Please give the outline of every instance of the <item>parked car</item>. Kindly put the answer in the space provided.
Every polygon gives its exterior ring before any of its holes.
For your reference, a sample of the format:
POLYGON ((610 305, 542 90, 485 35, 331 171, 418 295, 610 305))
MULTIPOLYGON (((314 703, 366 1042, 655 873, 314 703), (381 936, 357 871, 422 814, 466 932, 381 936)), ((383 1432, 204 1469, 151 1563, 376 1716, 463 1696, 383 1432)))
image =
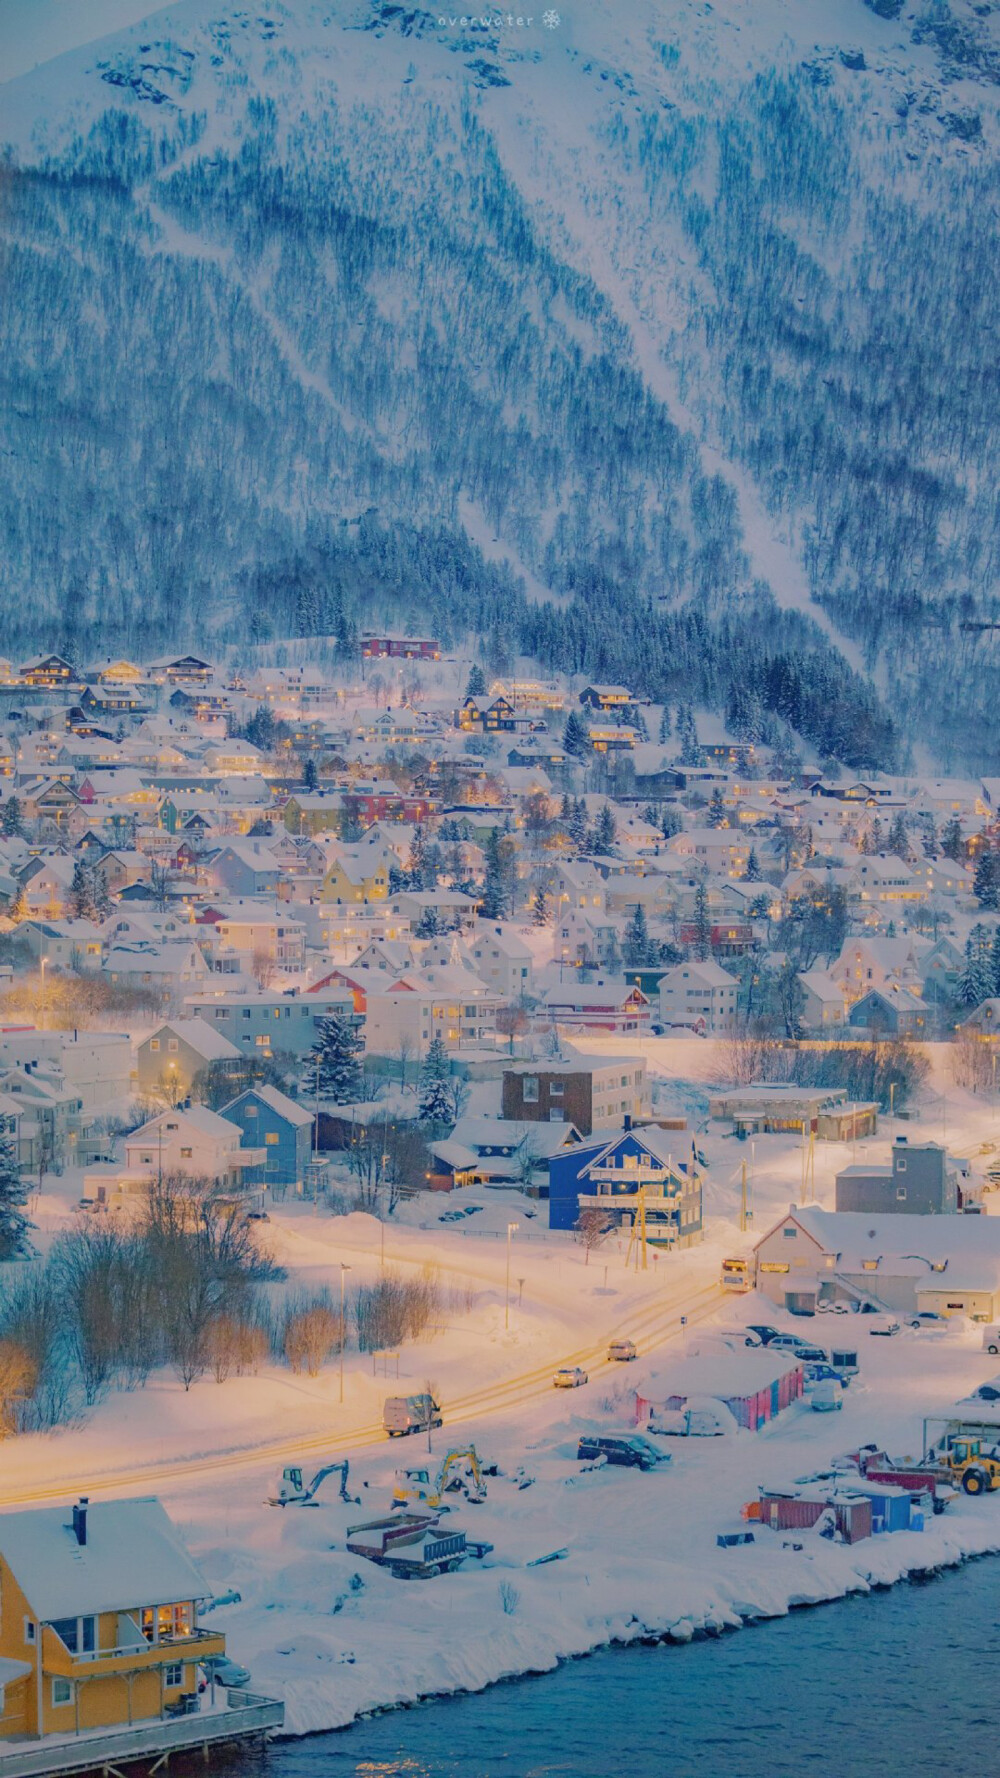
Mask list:
POLYGON ((968 1401, 977 1400, 995 1401, 1000 1399, 1000 1378, 994 1378, 983 1383, 963 1399, 968 1401))
POLYGON ((225 1655, 206 1656, 200 1664, 207 1680, 226 1687, 245 1688, 251 1683, 251 1672, 225 1655))
POLYGON ((745 1332, 756 1336, 756 1342, 749 1340, 745 1341, 749 1345, 757 1343, 763 1346, 767 1346, 775 1339, 781 1337, 780 1330, 767 1324, 750 1324, 746 1327, 745 1332))
POLYGON ((593 1460, 603 1456, 610 1465, 634 1467, 646 1472, 671 1461, 670 1453, 659 1449, 641 1435, 619 1436, 600 1436, 582 1436, 579 1441, 577 1456, 579 1461, 593 1460))
POLYGON ((578 1366, 559 1368, 553 1378, 553 1385, 557 1388, 574 1388, 587 1384, 589 1380, 588 1373, 582 1368, 578 1366))
POLYGON ((697 1398, 681 1408, 655 1410, 651 1413, 648 1425, 650 1432, 663 1436, 682 1437, 709 1437, 722 1436, 738 1430, 738 1425, 730 1409, 723 1402, 710 1398, 697 1398))
POLYGON ((638 1355, 635 1343, 629 1339, 618 1339, 612 1341, 609 1345, 607 1353, 607 1360, 617 1362, 629 1362, 637 1359, 638 1355))
POLYGON ((843 1409, 843 1392, 837 1380, 821 1379, 808 1392, 810 1407, 817 1412, 828 1412, 843 1409))
POLYGON ((776 1351, 788 1351, 801 1360, 816 1363, 828 1363, 828 1354, 824 1349, 795 1334, 778 1334, 768 1342, 769 1349, 776 1351))
POLYGON ((816 1312, 821 1314, 825 1313, 832 1314, 845 1315, 851 1312, 846 1303, 838 1300, 819 1300, 816 1305, 816 1312))
POLYGON ((804 1365, 804 1385, 808 1390, 812 1385, 822 1381, 830 1380, 837 1382, 844 1390, 849 1386, 850 1376, 827 1362, 812 1362, 804 1365))
POLYGON ((993 1355, 1000 1355, 1000 1327, 996 1324, 989 1324, 983 1328, 982 1337, 982 1346, 985 1351, 993 1355))
POLYGON ((900 1331, 901 1325, 899 1321, 889 1314, 872 1314, 867 1321, 867 1330, 869 1334, 884 1337, 891 1337, 897 1335, 900 1331))
POLYGON ((246 1222, 270 1222, 269 1213, 263 1210, 253 1210, 246 1213, 246 1222))

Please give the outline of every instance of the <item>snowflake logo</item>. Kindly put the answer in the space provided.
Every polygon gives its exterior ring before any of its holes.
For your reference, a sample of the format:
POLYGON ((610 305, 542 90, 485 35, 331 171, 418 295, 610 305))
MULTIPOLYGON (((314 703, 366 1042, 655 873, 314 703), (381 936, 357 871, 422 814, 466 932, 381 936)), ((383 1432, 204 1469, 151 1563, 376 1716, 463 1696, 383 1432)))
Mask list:
POLYGON ((542 18, 542 23, 545 28, 551 30, 557 29, 561 22, 560 16, 557 11, 550 9, 543 13, 542 18))

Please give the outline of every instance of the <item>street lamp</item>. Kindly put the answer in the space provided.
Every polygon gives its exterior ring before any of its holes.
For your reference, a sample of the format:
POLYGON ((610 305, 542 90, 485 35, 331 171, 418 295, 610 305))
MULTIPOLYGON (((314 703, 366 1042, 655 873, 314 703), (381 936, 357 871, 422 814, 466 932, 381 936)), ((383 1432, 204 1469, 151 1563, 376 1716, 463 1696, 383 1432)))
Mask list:
POLYGON ((340 1343, 339 1366, 339 1402, 343 1405, 344 1395, 344 1350, 346 1342, 345 1301, 345 1273, 352 1268, 341 1261, 340 1266, 340 1343))
POLYGON ((510 1221, 507 1225, 506 1274, 505 1299, 505 1330, 509 1330, 510 1278, 511 1248, 511 1236, 519 1230, 519 1221, 510 1221))
POLYGON ((40 1012, 42 1029, 46 1030, 46 982, 45 971, 48 960, 43 954, 40 958, 41 996, 41 1003, 40 1012))

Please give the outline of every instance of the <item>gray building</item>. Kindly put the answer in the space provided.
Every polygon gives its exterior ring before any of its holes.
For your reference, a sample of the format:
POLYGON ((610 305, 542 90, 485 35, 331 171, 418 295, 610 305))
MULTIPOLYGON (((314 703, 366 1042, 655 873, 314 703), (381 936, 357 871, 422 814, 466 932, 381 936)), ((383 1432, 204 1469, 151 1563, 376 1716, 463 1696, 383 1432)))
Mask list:
POLYGON ((282 1052, 304 1057, 311 1049, 317 1037, 317 1021, 337 1013, 354 1016, 353 996, 347 987, 339 990, 300 994, 262 991, 229 996, 206 994, 193 995, 185 1003, 187 1013, 195 1015, 235 1045, 242 1052, 282 1052))
POLYGON ((943 1146, 932 1142, 912 1143, 903 1135, 894 1142, 889 1163, 860 1162, 847 1167, 836 1175, 836 1210, 877 1214, 929 1215, 956 1212, 959 1208, 957 1175, 943 1146))

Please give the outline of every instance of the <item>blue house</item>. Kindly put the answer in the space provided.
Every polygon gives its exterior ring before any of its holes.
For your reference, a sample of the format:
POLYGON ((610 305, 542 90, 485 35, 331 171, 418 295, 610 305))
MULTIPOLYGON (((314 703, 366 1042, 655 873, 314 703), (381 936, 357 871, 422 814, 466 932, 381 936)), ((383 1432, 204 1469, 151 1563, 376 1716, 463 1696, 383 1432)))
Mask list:
POLYGON ((643 1190, 647 1241, 651 1244, 676 1248, 689 1246, 703 1238, 702 1177, 692 1154, 676 1157, 678 1134, 652 1125, 626 1128, 614 1135, 605 1133, 552 1158, 549 1164, 549 1228, 574 1230, 582 1213, 592 1211, 606 1214, 610 1225, 630 1229, 638 1211, 639 1189, 643 1190))
POLYGON ((311 1158, 312 1132, 312 1114, 271 1085, 250 1087, 225 1106, 222 1115, 239 1126, 243 1133, 242 1146, 266 1148, 266 1166, 249 1170, 245 1176, 248 1183, 283 1188, 301 1183, 311 1158))

